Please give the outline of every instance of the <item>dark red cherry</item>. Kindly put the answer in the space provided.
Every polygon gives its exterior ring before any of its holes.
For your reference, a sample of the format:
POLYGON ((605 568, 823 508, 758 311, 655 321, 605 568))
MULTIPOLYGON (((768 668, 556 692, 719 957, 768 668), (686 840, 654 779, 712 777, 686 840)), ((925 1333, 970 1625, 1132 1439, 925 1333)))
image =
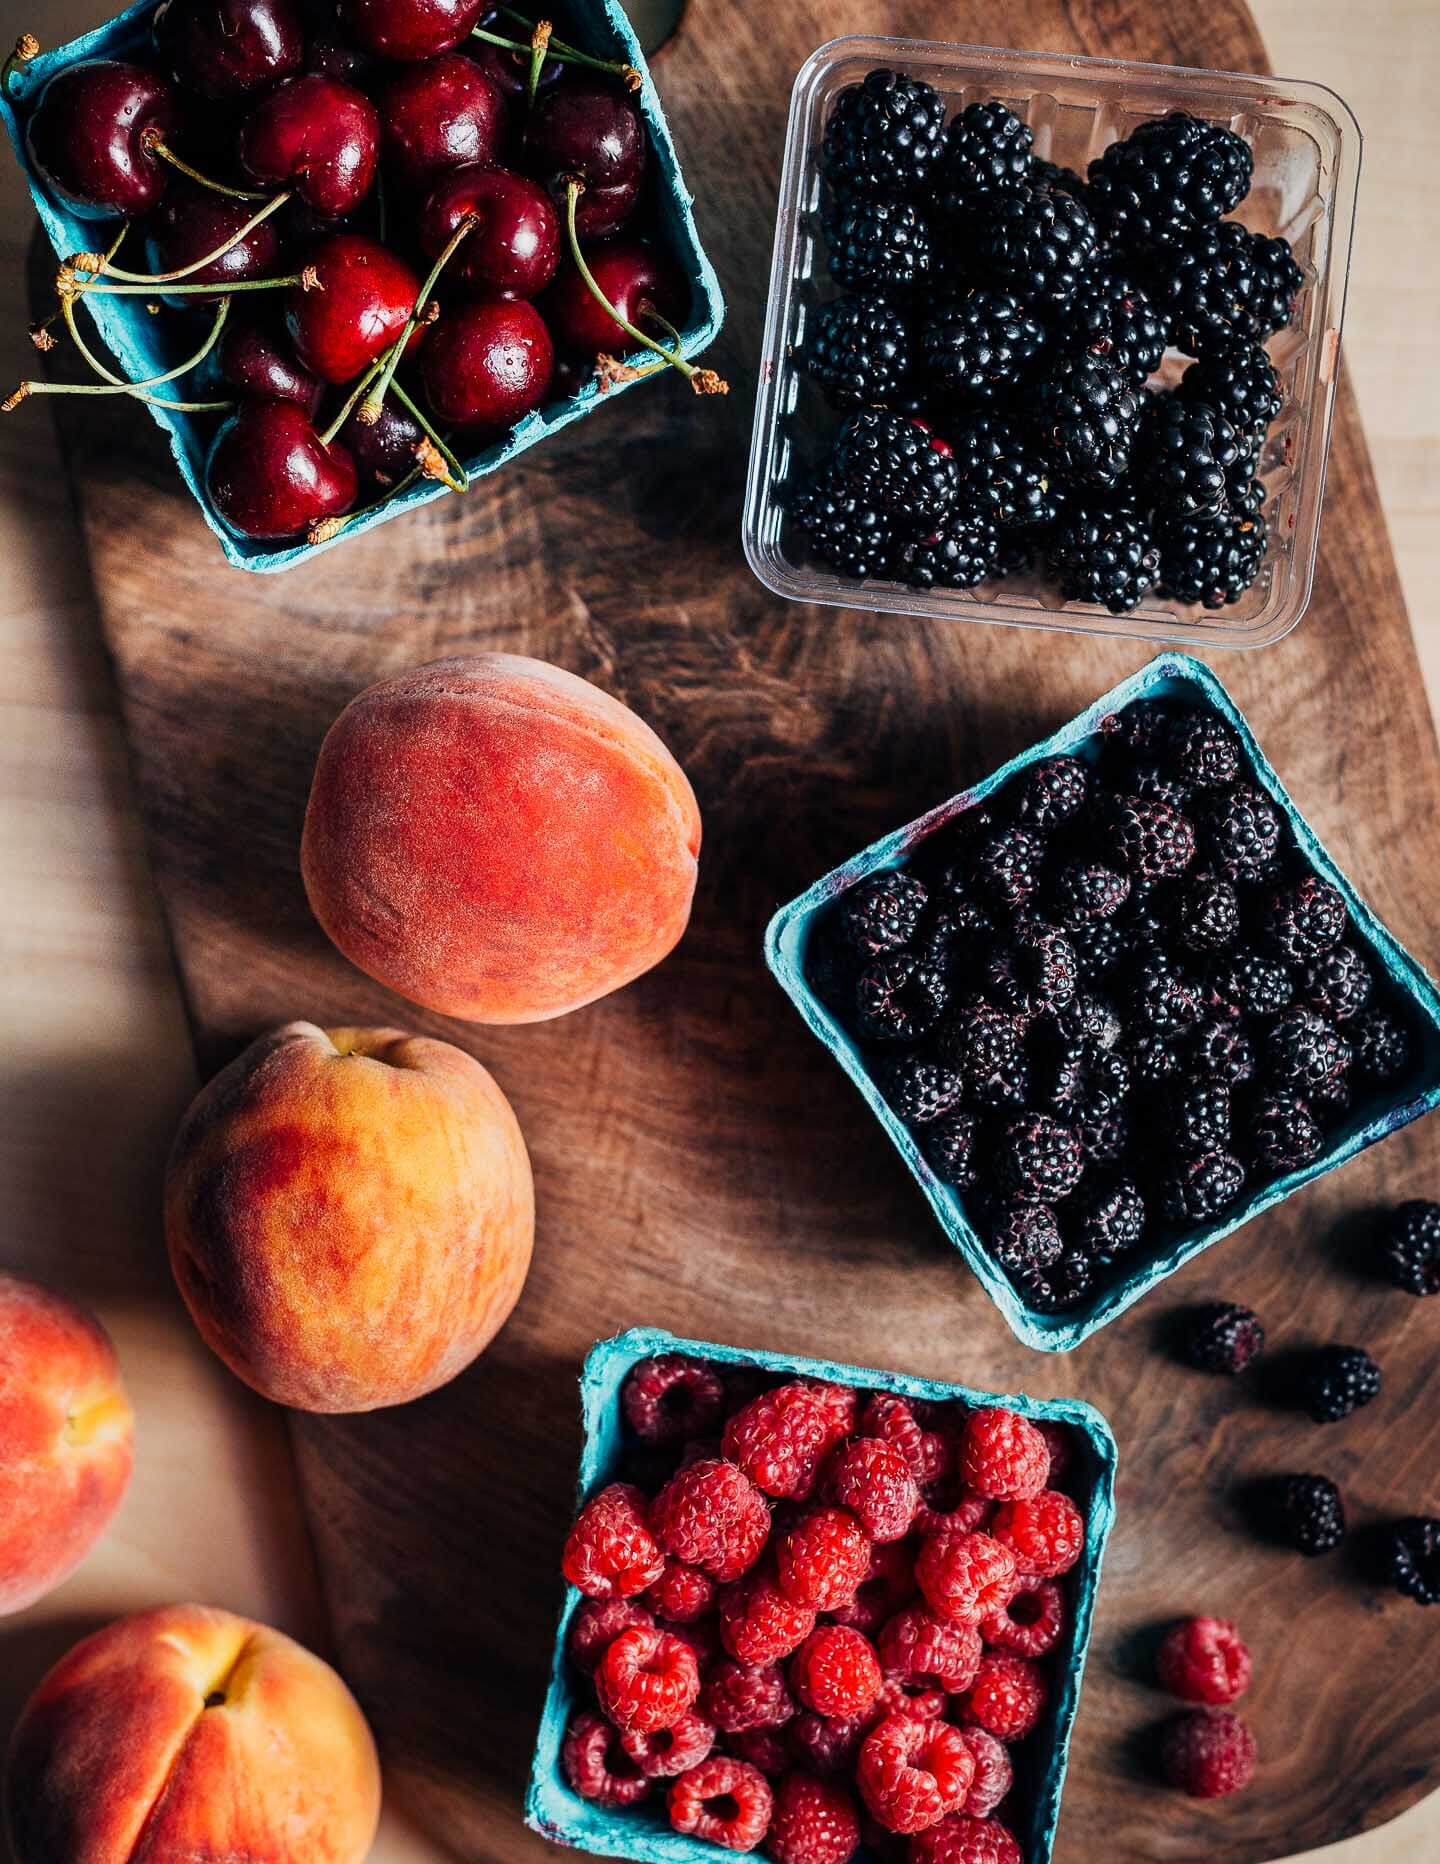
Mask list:
POLYGON ((383 71, 379 61, 350 41, 339 20, 336 0, 303 0, 306 28, 305 69, 336 78, 370 94, 383 71))
POLYGON ((296 0, 163 0, 153 19, 155 43, 161 59, 180 85, 208 100, 237 97, 300 71, 304 57, 304 33, 296 0))
POLYGON ((340 438, 354 460, 367 494, 378 496, 391 489, 411 473, 416 464, 416 451, 424 437, 419 422, 388 399, 382 406, 378 420, 367 426, 353 413, 341 430, 340 438))
POLYGON ((282 315, 272 308, 261 311, 240 311, 236 302, 216 350, 217 366, 222 379, 248 400, 275 400, 291 402, 313 417, 322 398, 325 384, 297 360, 282 315))
POLYGON ((222 427, 211 450, 206 477, 210 500, 226 525, 245 538, 276 542, 300 538, 319 520, 349 512, 358 494, 358 472, 347 450, 336 443, 325 444, 305 411, 289 401, 264 401, 248 405, 222 427))
POLYGON ((460 169, 440 180, 425 199, 417 228, 420 245, 429 257, 437 259, 466 216, 477 215, 479 222, 457 249, 445 277, 473 294, 487 298, 528 299, 537 295, 554 277, 559 259, 561 234, 557 215, 549 196, 533 181, 500 167, 460 169))
POLYGON ((554 368, 554 348, 545 323, 531 304, 524 302, 483 302, 458 305, 445 313, 430 333, 421 357, 421 369, 430 406, 441 423, 468 431, 472 438, 499 435, 545 402, 554 368))
MULTIPOLYGON (((632 240, 617 240, 613 246, 593 246, 584 256, 596 283, 623 317, 663 343, 664 329, 647 321, 647 313, 654 309, 671 324, 680 325, 690 304, 690 292, 671 262, 632 240)), ((622 328, 596 298, 573 265, 567 264, 540 307, 558 346, 581 356, 626 356, 636 347, 635 338, 622 328)))
POLYGON ((338 11, 342 26, 363 49, 379 57, 401 62, 420 61, 454 49, 467 38, 486 7, 486 0, 339 0, 338 11))
POLYGON ((600 238, 615 233, 634 212, 640 197, 646 162, 646 136, 638 110, 628 94, 605 82, 586 79, 558 87, 537 101, 526 129, 524 166, 551 191, 563 215, 566 180, 575 175, 586 185, 577 205, 577 228, 582 238, 600 238))
MULTIPOLYGON (((512 106, 525 103, 528 96, 530 57, 477 39, 469 48, 469 55, 499 87, 512 106)), ((498 7, 488 5, 478 25, 514 41, 523 41, 527 35, 517 27, 517 22, 503 14, 498 7)), ((569 68, 555 59, 547 59, 541 69, 538 90, 542 93, 565 81, 569 68)))
POLYGON ((240 160, 247 174, 261 186, 293 188, 308 204, 324 215, 340 216, 350 213, 363 201, 373 185, 377 168, 380 126, 378 112, 367 97, 350 85, 317 73, 306 73, 285 80, 258 102, 246 118, 240 133, 240 160))
MULTIPOLYGON (((177 271, 216 251, 255 216, 255 204, 223 196, 177 176, 176 183, 144 224, 147 269, 156 274, 177 271)), ((187 294, 172 301, 179 305, 212 302, 225 294, 223 289, 239 281, 279 275, 281 240, 272 218, 261 223, 220 257, 180 282, 188 285, 215 284, 214 294, 187 294)))
POLYGON ((446 53, 434 59, 400 69, 379 98, 382 132, 382 154, 387 170, 402 186, 418 192, 442 173, 469 164, 490 163, 498 154, 506 128, 507 106, 501 91, 468 56, 446 53))
POLYGON ((160 201, 174 172, 144 142, 148 131, 169 139, 179 127, 182 109, 175 90, 159 73, 117 61, 90 61, 61 70, 46 86, 28 124, 27 141, 32 164, 47 189, 82 216, 144 214, 160 201))
POLYGON ((337 234, 309 256, 316 281, 315 288, 293 287, 286 295, 286 326, 300 362, 328 383, 341 384, 354 379, 399 336, 419 296, 420 282, 410 267, 391 250, 361 235, 337 234))

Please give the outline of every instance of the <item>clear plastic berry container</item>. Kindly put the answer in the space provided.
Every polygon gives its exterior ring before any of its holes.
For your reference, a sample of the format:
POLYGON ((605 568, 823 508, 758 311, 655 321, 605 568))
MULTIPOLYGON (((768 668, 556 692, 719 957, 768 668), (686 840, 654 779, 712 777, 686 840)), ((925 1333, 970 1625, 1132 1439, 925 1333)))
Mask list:
MULTIPOLYGON (((626 1440, 620 1398, 626 1378, 638 1361, 663 1353, 683 1353, 722 1370, 824 1380, 850 1386, 863 1396, 880 1391, 934 1404, 998 1405, 1067 1429, 1073 1457, 1062 1483, 1085 1515, 1084 1553, 1065 1580, 1072 1617, 1062 1640, 1044 1661, 1051 1667, 1051 1692, 1039 1725, 1016 1754, 1018 1792, 1001 1813, 1018 1838, 1028 1864, 1049 1864, 1055 1841, 1070 1745, 1105 1550, 1115 1517, 1116 1442, 1104 1416, 1079 1400, 1039 1400, 1016 1394, 995 1394, 889 1372, 681 1338, 659 1329, 636 1328, 593 1346, 579 1380, 584 1438, 578 1481, 578 1500, 625 1476, 626 1440)), ((574 1587, 566 1588, 526 1801, 525 1824, 545 1838, 592 1854, 638 1860, 643 1864, 711 1864, 735 1853, 670 1829, 659 1792, 637 1807, 616 1810, 577 1796, 565 1779, 560 1758, 566 1727, 580 1702, 578 1678, 566 1654, 567 1630, 582 1597, 574 1587)))
MULTIPOLYGON (((769 589, 792 600, 948 620, 988 622, 1217 647, 1267 645, 1285 636, 1304 614, 1312 589, 1334 403, 1362 140, 1355 118, 1338 95, 1318 83, 1052 54, 857 35, 819 47, 799 73, 791 101, 743 522, 743 543, 753 571, 769 589), (1181 607, 1153 595, 1126 616, 1065 600, 1038 574, 988 582, 973 590, 916 590, 891 581, 851 581, 807 559, 785 509, 792 490, 815 464, 839 421, 798 367, 797 355, 817 306, 832 294, 820 224, 820 140, 838 93, 882 65, 933 83, 951 110, 996 97, 1030 123, 1037 155, 1084 172, 1087 162, 1145 120, 1179 109, 1230 127, 1250 143, 1256 160, 1253 187, 1235 216, 1254 230, 1290 240, 1305 278, 1290 325, 1269 341, 1285 400, 1260 457, 1270 541, 1258 580, 1238 603, 1216 611, 1181 607)), ((1161 381, 1176 381, 1188 360, 1172 352, 1162 366, 1161 381)))

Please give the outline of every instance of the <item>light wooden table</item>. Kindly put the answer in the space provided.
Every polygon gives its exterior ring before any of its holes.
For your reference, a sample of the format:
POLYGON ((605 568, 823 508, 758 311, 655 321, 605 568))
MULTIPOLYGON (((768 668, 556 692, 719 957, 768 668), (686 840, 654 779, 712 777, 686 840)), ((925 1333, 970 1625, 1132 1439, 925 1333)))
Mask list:
MULTIPOLYGON (((199 1345, 170 1287, 156 1220, 157 1173, 173 1124, 194 1085, 185 1029, 127 789, 124 756, 79 543, 49 424, 34 406, 0 425, 0 870, 9 877, 0 901, 0 1081, 6 1118, 0 1125, 0 1264, 51 1277, 97 1307, 115 1335, 141 1422, 137 1476, 113 1532, 75 1579, 30 1612, 0 1625, 0 1744, 28 1688, 77 1634, 126 1609, 191 1596, 252 1613, 319 1644, 324 1636, 304 1525, 295 1508, 281 1421, 233 1382, 199 1345)), ((1367 138, 1344 355, 1358 391, 1433 701, 1440 703, 1440 386, 1433 364, 1440 282, 1430 179, 1440 161, 1440 117, 1433 108, 1433 75, 1440 66, 1440 7, 1435 0, 1383 0, 1361 11, 1345 0, 1251 0, 1277 71, 1329 82, 1354 108, 1367 138)), ((29 221, 19 179, 7 161, 0 176, 0 377, 7 384, 29 368, 22 280, 29 221)), ((1384 1830, 1313 1855, 1329 1864, 1407 1864, 1440 1854, 1440 1794, 1384 1830)), ((0 0, 0 46, 36 25, 52 45, 103 18, 105 0, 0 0)), ((374 1864, 421 1864, 437 1854, 391 1809, 374 1864)))

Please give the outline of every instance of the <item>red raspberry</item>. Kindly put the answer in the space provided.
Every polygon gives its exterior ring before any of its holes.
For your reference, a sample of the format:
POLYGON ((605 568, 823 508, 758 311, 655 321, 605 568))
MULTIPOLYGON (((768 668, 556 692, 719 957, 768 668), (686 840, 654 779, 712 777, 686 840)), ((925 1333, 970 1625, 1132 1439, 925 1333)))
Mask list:
POLYGON ((982 1659, 974 1682, 964 1700, 965 1715, 998 1739, 1007 1743, 1021 1740, 1035 1728, 1048 1697, 1048 1688, 1041 1672, 1030 1660, 1002 1653, 987 1653, 982 1659))
POLYGON ((1032 1659, 1045 1655, 1055 1646, 1067 1627, 1068 1613, 1061 1588, 1052 1581, 1026 1577, 1020 1579, 1016 1592, 1008 1604, 982 1621, 980 1631, 986 1645, 1032 1659))
POLYGON ((852 1511, 872 1541, 886 1543, 901 1540, 910 1529, 919 1501, 919 1492, 904 1453, 898 1446, 877 1438, 857 1438, 840 1448, 826 1467, 825 1480, 827 1499, 852 1511))
POLYGON ((1252 1672, 1252 1658, 1234 1623, 1212 1617, 1196 1617, 1177 1624, 1167 1635, 1158 1653, 1157 1668, 1160 1685, 1185 1702, 1210 1705, 1226 1705, 1238 1699, 1249 1686, 1252 1672))
POLYGON ((584 1504, 567 1540, 562 1557, 562 1568, 566 1579, 589 1597, 601 1599, 632 1597, 653 1583, 663 1571, 663 1556, 645 1519, 645 1498, 638 1489, 617 1482, 601 1490, 584 1504))
POLYGON ((965 1811, 973 1820, 986 1819, 1003 1801, 1013 1782, 1013 1769, 1006 1746, 987 1730, 974 1725, 962 1727, 962 1736, 975 1762, 975 1774, 965 1800, 965 1811))
POLYGON ((679 1354, 665 1354, 638 1362, 629 1373, 621 1396, 625 1419, 641 1441, 657 1445, 674 1445, 705 1435, 719 1425, 724 1405, 724 1386, 716 1371, 696 1360, 679 1354))
POLYGON ((820 1460, 832 1440, 832 1416, 821 1396, 808 1387, 794 1382, 755 1398, 726 1423, 723 1440, 724 1454, 747 1474, 758 1489, 772 1496, 803 1500, 813 1490, 820 1460))
POLYGON ((716 1592, 715 1580, 698 1568, 667 1556, 662 1576, 643 1594, 645 1604, 660 1618, 671 1624, 689 1624, 703 1618, 715 1602, 716 1592))
POLYGON ((857 1433, 860 1395, 851 1387, 807 1377, 800 1381, 818 1397, 826 1409, 829 1420, 830 1448, 857 1433))
POLYGON ((772 1573, 755 1571, 722 1590, 719 1596, 720 1635, 725 1648, 739 1663, 752 1666, 772 1663, 788 1656, 800 1646, 815 1626, 815 1610, 795 1602, 782 1593, 772 1573))
POLYGON ((938 1480, 945 1473, 950 1461, 950 1449, 943 1435, 922 1425, 909 1401, 897 1395, 878 1393, 869 1398, 861 1418, 861 1432, 866 1437, 878 1437, 900 1448, 905 1455, 917 1484, 923 1487, 938 1480))
POLYGON ((872 1728, 891 1714, 900 1714, 915 1719, 929 1721, 943 1718, 949 1705, 948 1695, 940 1688, 923 1682, 912 1684, 893 1677, 887 1677, 868 1721, 868 1727, 872 1728))
POLYGON ((767 1834, 773 1806, 773 1793, 764 1776, 755 1767, 728 1757, 713 1757, 677 1779, 670 1789, 668 1803, 671 1825, 676 1831, 738 1851, 752 1851, 767 1834))
POLYGON ((646 1778, 673 1778, 697 1765, 708 1757, 713 1748, 717 1732, 713 1725, 692 1711, 685 1713, 672 1727, 651 1731, 630 1730, 620 1734, 621 1747, 646 1778))
POLYGON ((1078 1508, 1066 1495, 1048 1489, 1034 1498, 1005 1503, 998 1511, 992 1527, 993 1538, 1012 1552, 1017 1570, 1022 1576, 1056 1578, 1069 1571, 1079 1559, 1085 1546, 1085 1521, 1078 1508))
POLYGON ((1036 1496, 1047 1485, 1050 1457, 1044 1437, 1035 1425, 1012 1411, 988 1406, 972 1413, 967 1419, 959 1442, 958 1469, 968 1486, 983 1495, 1004 1501, 1036 1496))
POLYGON ((866 1805, 876 1820, 889 1831, 912 1834, 931 1826, 962 1804, 974 1773, 974 1762, 959 1730, 941 1721, 925 1721, 893 1714, 873 1729, 862 1744, 857 1771, 858 1784, 866 1805))
POLYGON ((771 1728, 783 1725, 796 1714, 796 1705, 788 1690, 785 1677, 778 1665, 749 1667, 724 1658, 714 1663, 708 1672, 699 1703, 700 1712, 727 1735, 755 1728, 771 1728))
POLYGON ((1018 1842, 1009 1830, 994 1819, 972 1816, 968 1812, 951 1815, 939 1824, 911 1839, 907 1864, 1024 1864, 1024 1857, 1018 1842))
POLYGON ((1197 1798, 1221 1797, 1245 1788, 1251 1782, 1257 1762, 1255 1737, 1240 1717, 1225 1709, 1199 1709, 1179 1715, 1167 1723, 1162 1736, 1161 1757, 1164 1774, 1170 1784, 1197 1798))
POLYGON ((721 1737, 725 1752, 757 1768, 769 1777, 778 1778, 791 1768, 790 1752, 786 1738, 788 1729, 760 1728, 737 1731, 721 1737))
POLYGON ((1051 1419, 1034 1420, 1050 1452, 1050 1467, 1047 1486, 1060 1487, 1073 1459, 1073 1440, 1071 1430, 1051 1419))
POLYGON ((693 1651, 673 1635, 656 1628, 634 1627, 618 1635, 603 1655, 595 1671, 596 1690, 603 1713, 620 1731, 652 1732, 675 1725, 695 1701, 700 1691, 699 1669, 693 1651))
POLYGON ((847 1864, 860 1842, 859 1812, 851 1795, 840 1786, 793 1771, 782 1779, 776 1792, 774 1810, 766 1846, 767 1855, 778 1864, 847 1864))
POLYGON ((651 1508, 651 1522, 661 1547, 676 1559, 699 1567, 719 1581, 735 1580, 756 1562, 769 1534, 769 1513, 762 1496, 740 1469, 723 1459, 706 1459, 679 1470, 656 1498, 651 1508))
POLYGON ((630 1807, 646 1797, 652 1785, 622 1750, 617 1732, 600 1714, 584 1709, 571 1720, 562 1745, 561 1764, 566 1779, 577 1796, 610 1807, 630 1807))
POLYGON ((776 1564, 778 1583, 787 1596, 818 1611, 837 1611, 852 1602, 869 1569, 872 1545, 853 1515, 841 1508, 819 1508, 801 1516, 776 1538, 776 1564))
POLYGON ((913 1531, 922 1537, 941 1532, 968 1532, 988 1530, 998 1506, 994 1500, 971 1489, 952 1471, 924 1490, 912 1524, 913 1531))
POLYGON ((787 1726, 786 1732, 792 1751, 802 1767, 818 1775, 852 1774, 856 1756, 867 1727, 865 1719, 847 1720, 827 1718, 806 1710, 787 1726))
POLYGON ((977 1624, 1009 1600, 1016 1572, 1016 1557, 1009 1548, 987 1534, 974 1532, 937 1534, 923 1542, 916 1564, 916 1576, 921 1592, 931 1611, 945 1622, 977 1624))
POLYGON ((949 1693, 960 1693, 974 1680, 982 1655, 981 1635, 973 1626, 944 1624, 920 1606, 910 1606, 891 1618, 881 1631, 878 1640, 880 1656, 886 1675, 908 1684, 940 1688, 949 1693))
POLYGON ((880 1663, 873 1646, 863 1634, 851 1628, 826 1624, 810 1634, 791 1661, 789 1675, 792 1691, 804 1706, 824 1716, 848 1719, 864 1717, 872 1708, 883 1684, 880 1663))
POLYGON ((909 1548, 898 1542, 873 1546, 868 1571, 851 1604, 833 1610, 834 1620, 860 1630, 871 1637, 897 1609, 915 1596, 914 1558, 909 1548))
POLYGON ((583 1599, 572 1616, 567 1639, 567 1652, 575 1667, 590 1676, 611 1642, 622 1632, 634 1626, 649 1627, 654 1623, 651 1613, 637 1601, 618 1599, 606 1600, 583 1599))

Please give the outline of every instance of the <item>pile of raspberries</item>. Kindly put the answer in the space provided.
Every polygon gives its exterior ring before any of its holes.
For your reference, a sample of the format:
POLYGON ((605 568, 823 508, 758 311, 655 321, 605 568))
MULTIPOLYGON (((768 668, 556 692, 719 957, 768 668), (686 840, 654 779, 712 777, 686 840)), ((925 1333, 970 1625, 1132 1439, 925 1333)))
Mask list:
POLYGON ((676 1831, 786 1864, 846 1864, 861 1845, 907 1864, 1024 1864, 1021 1845, 1003 1816, 1017 1768, 1010 1751, 1039 1729, 1052 1688, 1051 1667, 1069 1660, 1073 1607, 1063 1580, 1083 1555, 1087 1522, 1061 1484, 1073 1450, 1067 1430, 999 1408, 934 1405, 800 1377, 785 1383, 669 1353, 637 1364, 623 1389, 623 1414, 634 1440, 626 1474, 587 1500, 564 1547, 563 1573, 585 1597, 571 1619, 567 1649, 583 1698, 563 1737, 562 1771, 578 1796, 614 1808, 653 1805, 676 1831))

